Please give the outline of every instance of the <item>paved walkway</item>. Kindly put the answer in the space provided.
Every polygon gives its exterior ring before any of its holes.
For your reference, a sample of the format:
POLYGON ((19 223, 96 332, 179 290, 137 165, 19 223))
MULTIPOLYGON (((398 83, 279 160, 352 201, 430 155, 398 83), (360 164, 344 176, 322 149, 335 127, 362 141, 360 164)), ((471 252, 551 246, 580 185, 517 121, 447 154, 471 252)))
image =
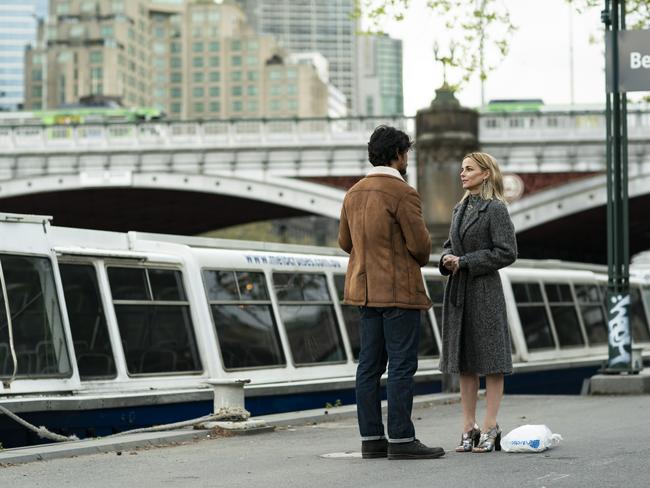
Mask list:
MULTIPOLYGON (((505 433, 518 425, 544 423, 565 438, 557 448, 538 454, 459 454, 449 451, 443 459, 414 461, 363 460, 355 456, 331 457, 327 455, 360 450, 355 416, 342 411, 341 415, 328 415, 329 421, 306 425, 293 425, 289 416, 284 416, 275 432, 242 436, 213 436, 197 440, 177 439, 180 444, 170 447, 152 447, 42 461, 0 467, 0 486, 13 488, 28 487, 229 487, 355 487, 499 487, 627 487, 650 487, 650 396, 615 397, 512 396, 504 398, 500 420, 505 433)), ((453 450, 459 436, 460 407, 458 403, 419 404, 413 411, 418 436, 423 442, 453 450)), ((484 410, 484 402, 480 401, 479 412, 484 410)))

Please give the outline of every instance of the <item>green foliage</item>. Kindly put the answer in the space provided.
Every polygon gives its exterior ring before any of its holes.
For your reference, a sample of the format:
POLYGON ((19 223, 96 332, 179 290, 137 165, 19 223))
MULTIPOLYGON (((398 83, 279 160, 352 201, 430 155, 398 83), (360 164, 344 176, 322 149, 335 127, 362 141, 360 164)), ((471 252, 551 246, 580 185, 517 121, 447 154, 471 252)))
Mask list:
MULTIPOLYGON (((434 46, 433 59, 443 64, 444 76, 444 83, 451 88, 456 89, 468 82, 472 76, 477 75, 484 80, 487 76, 507 54, 509 49, 509 41, 516 29, 510 18, 510 14, 501 1, 491 0, 427 0, 427 6, 446 30, 444 40, 437 40, 434 46), (486 58, 495 59, 495 63, 487 63, 486 58)), ((411 4, 411 0, 356 0, 355 15, 366 19, 369 23, 371 32, 381 32, 381 23, 386 20, 402 21, 411 4)))

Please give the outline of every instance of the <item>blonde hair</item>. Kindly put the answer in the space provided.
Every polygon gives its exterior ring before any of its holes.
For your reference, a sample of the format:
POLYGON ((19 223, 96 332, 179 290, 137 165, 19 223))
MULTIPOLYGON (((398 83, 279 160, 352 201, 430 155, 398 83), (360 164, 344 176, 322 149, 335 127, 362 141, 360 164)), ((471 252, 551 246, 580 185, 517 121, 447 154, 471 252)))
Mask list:
MULTIPOLYGON (((488 171, 488 178, 486 178, 481 186, 480 193, 481 198, 488 200, 495 199, 499 200, 507 204, 507 202, 503 194, 504 190, 503 179, 499 166, 495 158, 486 153, 480 152, 472 152, 464 156, 462 160, 470 159, 477 164, 482 171, 488 171)), ((469 189, 463 196, 460 201, 464 201, 470 194, 469 189)))

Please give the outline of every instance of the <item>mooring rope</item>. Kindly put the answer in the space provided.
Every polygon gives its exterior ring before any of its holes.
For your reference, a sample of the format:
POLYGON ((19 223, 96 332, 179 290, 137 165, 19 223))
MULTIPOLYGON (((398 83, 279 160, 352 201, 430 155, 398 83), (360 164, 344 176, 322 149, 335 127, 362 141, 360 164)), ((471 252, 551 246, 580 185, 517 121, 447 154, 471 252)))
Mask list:
POLYGON ((44 438, 60 442, 74 440, 80 440, 76 435, 65 436, 51 432, 44 426, 37 427, 23 419, 0 404, 0 411, 13 420, 30 430, 36 433, 40 438, 44 438))
MULTIPOLYGON (((121 436, 128 434, 151 432, 173 430, 206 422, 213 421, 244 421, 250 419, 250 413, 242 407, 222 407, 215 413, 200 417, 184 421, 129 430, 101 437, 102 438, 121 436)), ((30 430, 36 433, 40 438, 44 438, 59 442, 67 441, 80 440, 76 435, 66 436, 54 433, 50 431, 44 426, 37 427, 23 419, 0 404, 0 411, 13 420, 30 430)))
POLYGON ((179 422, 129 430, 109 435, 104 437, 111 437, 120 436, 128 434, 173 430, 205 422, 214 421, 244 421, 250 419, 250 413, 242 407, 222 407, 217 412, 201 417, 179 422))

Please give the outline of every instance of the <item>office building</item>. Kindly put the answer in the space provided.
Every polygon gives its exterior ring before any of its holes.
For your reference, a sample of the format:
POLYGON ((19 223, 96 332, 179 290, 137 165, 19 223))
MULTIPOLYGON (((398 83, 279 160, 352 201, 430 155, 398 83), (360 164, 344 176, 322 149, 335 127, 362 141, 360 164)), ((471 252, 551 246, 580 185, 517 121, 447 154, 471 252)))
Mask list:
POLYGON ((16 110, 23 107, 24 99, 24 60, 26 48, 36 42, 38 26, 38 19, 43 17, 46 1, 24 0, 0 0, 0 110, 16 110))
POLYGON ((331 83, 345 95, 350 112, 355 114, 358 101, 356 75, 356 45, 358 22, 352 15, 355 7, 355 0, 234 0, 244 8, 251 24, 259 34, 274 36, 282 47, 291 53, 320 52, 329 61, 329 78, 331 83))
POLYGON ((403 114, 402 50, 402 41, 390 38, 386 35, 365 35, 359 37, 357 45, 357 57, 359 61, 357 67, 357 91, 359 99, 357 110, 357 115, 368 116, 391 116, 403 114))
POLYGON ((120 99, 125 106, 150 105, 163 109, 169 117, 178 119, 315 117, 328 115, 328 88, 313 63, 292 62, 271 36, 258 35, 248 24, 244 11, 234 4, 200 0, 189 1, 101 0, 52 0, 50 20, 41 43, 26 56, 32 75, 25 81, 34 96, 27 101, 31 108, 54 107, 77 102, 81 97, 98 94, 120 99), (39 70, 46 81, 38 80, 39 70))

